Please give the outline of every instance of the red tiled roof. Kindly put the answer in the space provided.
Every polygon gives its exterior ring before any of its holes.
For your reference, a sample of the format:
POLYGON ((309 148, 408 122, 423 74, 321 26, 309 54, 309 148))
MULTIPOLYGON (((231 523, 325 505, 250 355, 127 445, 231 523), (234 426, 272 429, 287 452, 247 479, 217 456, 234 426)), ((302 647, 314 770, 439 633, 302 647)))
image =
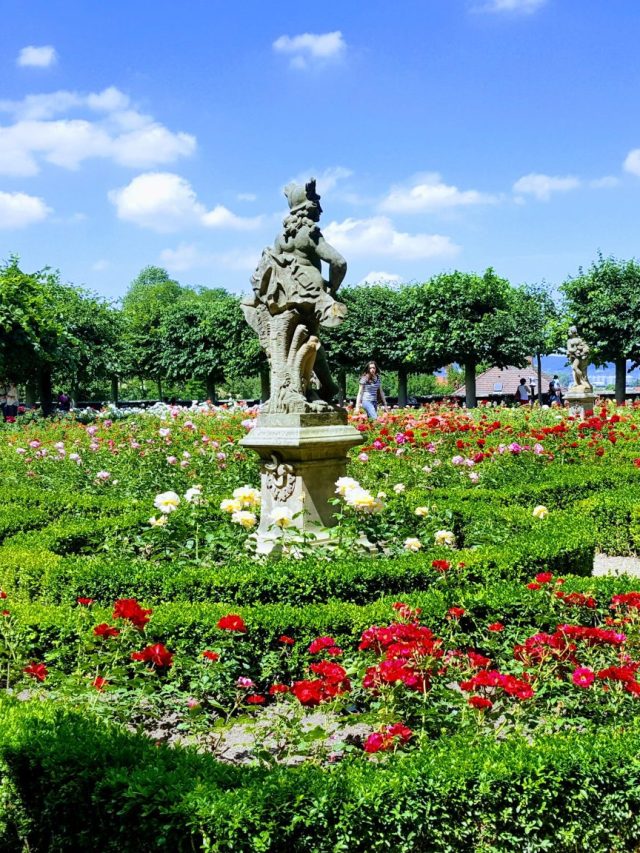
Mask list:
MULTIPOLYGON (((509 366, 503 368, 493 367, 476 377, 476 397, 481 398, 487 398, 491 396, 514 396, 521 378, 525 378, 528 384, 529 377, 535 377, 535 390, 537 394, 537 369, 529 365, 525 368, 509 366)), ((546 394, 553 376, 542 371, 542 391, 546 394)), ((453 392, 453 396, 466 397, 464 384, 453 392)))

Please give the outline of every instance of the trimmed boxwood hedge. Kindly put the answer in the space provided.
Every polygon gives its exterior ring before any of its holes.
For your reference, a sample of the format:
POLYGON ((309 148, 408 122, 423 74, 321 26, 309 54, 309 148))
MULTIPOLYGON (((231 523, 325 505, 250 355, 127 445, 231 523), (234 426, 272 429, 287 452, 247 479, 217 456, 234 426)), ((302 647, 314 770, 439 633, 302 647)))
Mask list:
POLYGON ((189 749, 158 747, 148 740, 47 702, 3 701, 0 706, 0 847, 4 850, 28 849, 34 853, 86 850, 117 851, 194 850, 266 853, 270 851, 348 851, 354 853, 389 850, 405 853, 420 851, 529 851, 609 853, 636 849, 640 839, 640 726, 606 728, 536 740, 512 737, 500 742, 459 737, 432 743, 407 754, 397 754, 384 763, 347 760, 333 767, 233 767, 189 749))
MULTIPOLYGON (((398 596, 389 595, 362 606, 337 600, 300 606, 289 604, 267 604, 247 606, 225 603, 192 603, 179 601, 153 605, 153 614, 144 634, 150 642, 162 642, 172 650, 198 657, 202 650, 220 641, 222 632, 216 628, 216 622, 230 611, 242 615, 248 626, 248 637, 253 665, 258 666, 264 653, 279 646, 277 638, 286 633, 297 639, 296 651, 303 655, 308 643, 316 636, 330 634, 342 645, 356 642, 364 629, 374 624, 384 624, 392 619, 392 605, 398 596)), ((447 609, 452 606, 463 606, 466 612, 460 623, 460 632, 468 637, 469 644, 482 643, 488 624, 500 620, 506 625, 506 635, 520 641, 530 633, 554 629, 558 623, 573 619, 573 611, 559 603, 552 612, 543 595, 529 590, 522 583, 499 581, 493 584, 459 587, 448 584, 422 592, 412 592, 401 597, 404 602, 422 609, 421 620, 438 634, 447 624, 447 609)), ((93 625, 110 619, 112 609, 95 605, 89 610, 82 606, 3 602, 8 605, 23 635, 21 646, 26 658, 44 659, 55 649, 57 667, 73 666, 77 644, 83 644, 93 625)), ((606 611, 611 595, 640 589, 640 578, 618 577, 568 578, 562 589, 567 592, 577 591, 592 594, 606 611)))

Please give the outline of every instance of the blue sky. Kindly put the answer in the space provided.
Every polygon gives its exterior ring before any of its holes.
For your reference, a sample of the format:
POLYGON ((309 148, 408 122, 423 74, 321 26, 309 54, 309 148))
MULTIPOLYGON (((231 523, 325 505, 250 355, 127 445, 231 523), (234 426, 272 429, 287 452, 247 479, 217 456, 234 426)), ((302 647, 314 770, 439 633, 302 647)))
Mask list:
POLYGON ((365 280, 418 281, 447 269, 482 270, 490 265, 514 283, 546 281, 555 285, 593 260, 598 250, 626 259, 639 254, 640 160, 640 8, 636 0, 418 0, 307 3, 203 0, 89 3, 84 0, 0 0, 3 24, 0 39, 0 258, 17 252, 26 271, 49 265, 60 270, 63 278, 109 297, 120 297, 143 265, 160 264, 181 282, 245 292, 262 248, 273 241, 287 206, 281 188, 292 179, 315 175, 322 195, 324 234, 347 258, 349 284, 365 280))

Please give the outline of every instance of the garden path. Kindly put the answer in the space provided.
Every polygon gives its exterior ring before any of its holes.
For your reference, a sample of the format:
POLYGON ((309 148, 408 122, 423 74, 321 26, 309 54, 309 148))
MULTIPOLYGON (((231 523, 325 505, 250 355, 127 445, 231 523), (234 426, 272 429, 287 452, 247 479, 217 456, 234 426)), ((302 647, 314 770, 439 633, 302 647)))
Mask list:
POLYGON ((640 557, 634 556, 610 556, 599 553, 595 555, 594 563, 593 576, 599 576, 610 575, 615 576, 626 574, 640 577, 640 557))

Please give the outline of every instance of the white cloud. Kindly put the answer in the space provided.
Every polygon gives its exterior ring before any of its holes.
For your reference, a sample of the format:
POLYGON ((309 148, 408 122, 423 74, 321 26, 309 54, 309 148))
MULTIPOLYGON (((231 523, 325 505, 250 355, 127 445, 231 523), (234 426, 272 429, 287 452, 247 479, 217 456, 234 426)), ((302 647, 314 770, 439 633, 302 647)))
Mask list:
POLYGON ((412 213, 450 209, 457 207, 486 204, 495 204, 499 197, 474 190, 460 190, 455 186, 445 184, 438 173, 428 173, 423 175, 416 175, 409 186, 397 185, 392 187, 389 193, 379 205, 379 209, 386 212, 407 213, 412 213))
POLYGON ((497 13, 506 12, 529 14, 535 12, 545 4, 548 0, 488 0, 488 2, 476 8, 481 11, 497 13))
POLYGON ((637 148, 630 151, 625 159, 623 166, 624 170, 639 177, 640 175, 640 148, 637 148))
POLYGON ((371 271, 360 281, 358 282, 358 286, 363 286, 373 284, 399 284, 402 280, 401 276, 381 271, 371 271))
POLYGON ((151 172, 137 176, 126 186, 109 192, 109 199, 116 207, 118 218, 161 232, 170 232, 193 226, 201 226, 213 228, 228 228, 238 230, 248 230, 258 227, 262 217, 243 218, 236 215, 223 206, 219 205, 209 211, 197 198, 195 191, 187 180, 173 173, 159 172, 151 172))
POLYGON ((178 158, 192 154, 196 146, 195 137, 181 132, 175 133, 131 106, 129 97, 113 86, 99 92, 85 95, 69 91, 27 96, 21 101, 0 101, 0 110, 13 115, 16 123, 0 127, 0 174, 21 175, 33 175, 39 172, 42 160, 67 169, 76 169, 86 160, 92 158, 108 159, 128 167, 147 168, 172 162, 178 158), (70 117, 69 113, 74 110, 89 112, 91 117, 70 117))
POLYGON ((589 183, 589 188, 599 189, 614 188, 620 184, 620 179, 614 176, 604 176, 597 179, 592 179, 589 183))
POLYGON ((382 216, 358 220, 349 218, 341 222, 332 222, 323 230, 327 240, 339 250, 352 255, 386 256, 401 260, 414 260, 455 255, 460 249, 446 236, 420 233, 412 234, 396 231, 390 219, 382 216))
POLYGON ((8 193, 0 192, 0 228, 7 229, 13 229, 22 228, 44 220, 52 211, 41 198, 28 195, 20 192, 8 193))
POLYGON ((290 180, 301 185, 306 183, 311 177, 315 177, 317 191, 321 196, 325 196, 332 192, 340 182, 352 176, 353 172, 349 169, 341 166, 330 166, 321 171, 311 168, 299 173, 290 180))
POLYGON ((294 36, 283 35, 274 41, 272 47, 277 52, 291 55, 290 66, 299 69, 305 69, 310 65, 339 59, 344 53, 346 49, 346 44, 340 31, 329 32, 331 33, 317 34, 306 33, 294 36))
POLYGON ((105 259, 99 259, 93 263, 91 267, 92 271, 99 272, 107 270, 110 266, 110 262, 105 259))
POLYGON ((16 63, 19 67, 34 67, 47 68, 54 64, 57 60, 57 55, 53 46, 27 46, 20 50, 16 63))
POLYGON ((581 187, 581 181, 577 177, 571 176, 567 176, 561 177, 535 173, 531 173, 522 177, 515 182, 513 186, 513 191, 520 194, 531 195, 541 201, 548 201, 553 193, 558 192, 566 192, 581 187))
POLYGON ((260 250, 256 248, 247 250, 235 249, 220 253, 216 252, 204 251, 195 244, 191 243, 180 243, 176 249, 166 248, 160 254, 160 263, 171 272, 183 272, 193 269, 220 267, 232 270, 250 272, 254 270, 260 257, 260 250))
POLYGON ((238 193, 236 198, 240 201, 252 202, 257 200, 257 195, 253 193, 238 193))

